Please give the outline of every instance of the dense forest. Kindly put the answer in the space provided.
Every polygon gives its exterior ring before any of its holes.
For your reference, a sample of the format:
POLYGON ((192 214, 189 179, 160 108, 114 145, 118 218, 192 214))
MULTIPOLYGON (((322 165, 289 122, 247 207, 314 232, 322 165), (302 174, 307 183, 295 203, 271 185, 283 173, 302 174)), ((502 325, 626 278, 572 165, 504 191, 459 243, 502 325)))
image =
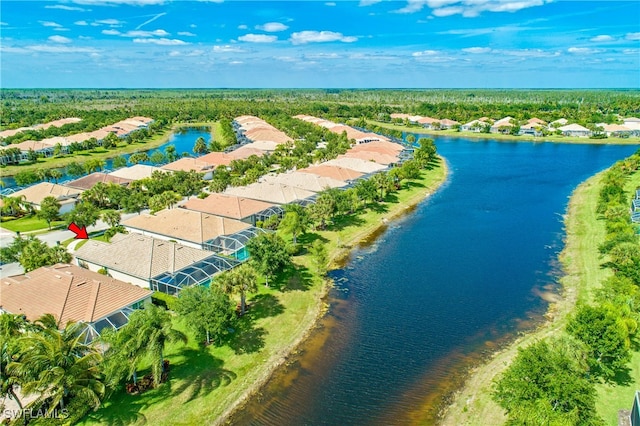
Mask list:
MULTIPOLYGON (((42 123, 64 117, 81 117, 81 122, 41 131, 28 132, 30 139, 41 139, 52 136, 61 136, 95 129, 134 115, 149 116, 160 122, 198 122, 227 119, 246 114, 271 117, 275 111, 288 115, 303 113, 341 121, 351 118, 376 119, 395 112, 410 113, 465 122, 484 116, 496 119, 512 115, 517 121, 534 117, 549 121, 563 118, 585 125, 601 122, 615 123, 619 115, 623 117, 640 115, 640 91, 632 90, 437 90, 259 90, 1 90, 0 123, 3 130, 42 123)), ((24 136, 7 142, 20 142, 24 136)))

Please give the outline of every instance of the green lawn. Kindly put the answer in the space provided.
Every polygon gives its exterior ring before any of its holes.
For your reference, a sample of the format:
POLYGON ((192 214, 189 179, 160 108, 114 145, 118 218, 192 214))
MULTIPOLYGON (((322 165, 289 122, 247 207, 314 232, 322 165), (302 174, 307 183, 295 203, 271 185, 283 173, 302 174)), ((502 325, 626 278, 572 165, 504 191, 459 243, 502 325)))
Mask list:
MULTIPOLYGON (((286 357, 304 337, 324 308, 321 296, 327 291, 324 282, 309 266, 311 262, 307 253, 294 258, 295 268, 282 275, 267 288, 261 285, 259 292, 248 299, 252 305, 232 339, 224 346, 203 348, 191 338, 187 346, 170 346, 165 353, 171 364, 171 382, 143 394, 132 396, 120 392, 107 400, 104 407, 89 416, 82 424, 128 425, 132 424, 177 425, 210 424, 225 416, 238 400, 255 388, 256 383, 263 383, 277 365, 286 361, 286 357)), ((421 179, 406 185, 406 190, 387 196, 389 203, 378 205, 377 210, 329 226, 327 230, 309 233, 299 238, 300 243, 308 243, 319 238, 327 241, 330 256, 334 259, 381 226, 383 218, 389 219, 406 211, 407 206, 416 203, 443 181, 446 173, 444 166, 423 173, 421 179)), ((184 325, 177 322, 176 326, 184 330, 184 325)))
MULTIPOLYGON (((48 231, 48 225, 46 221, 38 218, 35 216, 25 216, 20 218, 5 221, 4 218, 0 226, 1 227, 14 232, 27 232, 41 230, 48 231)), ((63 221, 55 221, 51 223, 52 230, 58 227, 63 227, 66 223, 63 221)))
POLYGON ((523 141, 546 142, 569 143, 594 144, 640 144, 640 138, 617 138, 595 139, 576 137, 559 136, 557 135, 541 137, 536 137, 523 135, 519 136, 496 134, 492 133, 488 134, 478 133, 466 131, 446 130, 430 130, 418 125, 412 125, 408 126, 388 123, 371 120, 367 120, 368 123, 380 126, 385 128, 399 130, 405 132, 421 133, 435 136, 462 137, 476 139, 491 139, 509 141, 523 141))

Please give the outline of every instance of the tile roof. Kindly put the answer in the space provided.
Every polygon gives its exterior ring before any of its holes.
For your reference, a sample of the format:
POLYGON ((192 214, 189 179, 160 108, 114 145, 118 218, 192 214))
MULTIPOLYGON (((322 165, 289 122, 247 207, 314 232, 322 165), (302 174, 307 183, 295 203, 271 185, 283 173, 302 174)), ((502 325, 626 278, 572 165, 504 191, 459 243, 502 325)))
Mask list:
POLYGON ((200 244, 219 236, 233 234, 249 227, 250 225, 240 221, 185 209, 177 208, 176 209, 162 210, 154 215, 146 214, 135 216, 123 222, 122 225, 130 229, 158 234, 175 239, 200 244))
POLYGON ((266 175, 261 178, 261 181, 271 183, 277 183, 291 186, 305 190, 315 192, 319 192, 329 188, 338 188, 346 186, 347 182, 341 180, 337 180, 332 178, 319 176, 314 174, 297 171, 295 172, 290 172, 273 175, 266 175))
POLYGON ((55 184, 48 182, 42 182, 37 184, 16 192, 12 194, 12 197, 17 197, 24 196, 26 201, 32 204, 39 205, 46 197, 51 196, 55 197, 57 200, 62 201, 78 197, 83 191, 79 189, 71 188, 66 186, 55 184))
POLYGON ((398 157, 393 155, 383 154, 378 152, 370 151, 359 151, 349 150, 342 156, 347 157, 356 158, 368 161, 372 161, 379 164, 386 165, 398 162, 398 157))
POLYGON ((62 328, 69 321, 95 322, 120 309, 145 299, 151 295, 151 291, 73 265, 59 264, 53 266, 40 268, 18 277, 4 278, 0 281, 0 306, 7 312, 25 315, 31 322, 45 314, 53 314, 62 328))
POLYGON ((372 142, 359 144, 351 148, 350 151, 354 152, 361 151, 371 151, 394 156, 400 153, 405 148, 401 145, 396 143, 385 141, 374 141, 372 142))
POLYGON ((52 146, 41 141, 34 141, 28 140, 30 141, 24 141, 17 144, 12 144, 5 146, 0 147, 0 150, 3 150, 13 148, 17 148, 21 151, 25 152, 30 150, 37 151, 45 149, 51 149, 52 146))
POLYGON ((273 204, 262 201, 226 194, 214 193, 203 199, 193 198, 187 201, 182 207, 186 209, 239 220, 246 218, 254 214, 273 206, 273 204))
POLYGON ((589 132, 590 130, 578 124, 573 123, 575 124, 571 124, 564 126, 558 128, 558 129, 564 132, 565 131, 584 131, 589 132))
POLYGON ((211 152, 203 156, 197 158, 199 162, 211 164, 215 167, 222 165, 228 166, 234 158, 229 155, 229 154, 221 152, 211 152))
POLYGON ((229 188, 224 192, 227 194, 259 200, 277 204, 287 204, 299 200, 305 199, 316 194, 310 191, 278 183, 257 182, 243 187, 235 187, 229 188))
POLYGON ((217 166, 215 164, 204 161, 200 158, 184 157, 160 167, 165 170, 176 171, 189 171, 204 172, 215 168, 217 166))
POLYGON ((357 171, 366 174, 375 172, 386 169, 387 167, 381 164, 376 163, 371 161, 363 160, 358 158, 342 156, 339 156, 335 159, 333 159, 323 163, 323 165, 333 166, 337 166, 357 171))
POLYGON ((98 183, 113 183, 121 185, 125 185, 130 184, 131 180, 111 175, 106 173, 100 172, 96 172, 80 178, 66 183, 65 186, 79 189, 86 190, 90 189, 98 183))
POLYGON ((298 170, 299 172, 316 174, 317 175, 345 181, 355 180, 365 174, 354 170, 342 167, 323 164, 321 164, 313 166, 298 170))
POLYGON ((137 164, 132 166, 119 169, 110 173, 110 175, 127 179, 134 181, 135 180, 139 180, 145 178, 150 177, 154 171, 163 171, 160 168, 148 165, 141 164, 137 164))
POLYGON ((73 253, 77 259, 83 260, 142 279, 147 280, 166 272, 172 273, 212 255, 211 252, 186 246, 176 243, 154 238, 136 233, 117 234, 112 238, 110 243, 90 240, 73 253))

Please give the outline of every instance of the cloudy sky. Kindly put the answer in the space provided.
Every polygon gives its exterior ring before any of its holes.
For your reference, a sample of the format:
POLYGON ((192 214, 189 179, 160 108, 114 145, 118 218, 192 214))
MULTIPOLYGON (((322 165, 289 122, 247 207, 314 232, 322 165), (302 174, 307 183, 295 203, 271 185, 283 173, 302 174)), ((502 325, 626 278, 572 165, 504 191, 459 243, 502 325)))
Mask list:
POLYGON ((0 1, 0 88, 60 87, 133 88, 257 87, 430 88, 488 87, 493 88, 640 88, 640 1, 513 0, 303 1, 236 1, 104 0, 22 1, 0 1))

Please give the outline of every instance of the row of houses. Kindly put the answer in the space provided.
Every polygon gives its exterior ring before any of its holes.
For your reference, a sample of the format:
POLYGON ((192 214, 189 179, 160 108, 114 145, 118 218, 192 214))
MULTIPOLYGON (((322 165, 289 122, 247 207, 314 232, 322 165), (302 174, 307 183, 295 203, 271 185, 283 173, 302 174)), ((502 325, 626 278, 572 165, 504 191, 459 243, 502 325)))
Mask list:
POLYGON ((0 141, 8 137, 14 136, 19 133, 30 130, 45 130, 51 127, 61 127, 67 124, 76 123, 82 121, 80 118, 74 117, 65 118, 49 122, 26 127, 21 127, 19 128, 0 131, 0 141))
MULTIPOLYGON (((392 119, 408 120, 410 123, 422 125, 425 129, 441 130, 450 129, 459 125, 461 131, 480 133, 510 134, 514 128, 518 129, 517 134, 521 135, 542 136, 545 129, 551 132, 559 131, 563 136, 584 137, 593 136, 594 131, 575 123, 570 123, 564 118, 548 123, 538 118, 530 118, 524 123, 518 124, 517 120, 509 116, 496 120, 486 117, 482 117, 463 124, 447 119, 438 119, 406 114, 391 114, 392 119)), ((640 136, 640 119, 633 117, 621 118, 622 124, 597 123, 594 127, 608 137, 640 136)))
POLYGON ((71 144, 80 143, 95 138, 98 145, 101 145, 104 139, 110 134, 114 134, 119 138, 124 138, 132 132, 148 127, 153 121, 153 119, 139 116, 126 119, 113 124, 91 132, 84 132, 62 137, 58 136, 37 141, 30 140, 15 144, 4 146, 0 146, 0 164, 10 164, 17 163, 28 160, 30 152, 34 152, 41 156, 48 157, 53 156, 57 146, 61 153, 67 153, 71 144), (20 154, 13 154, 13 152, 19 150, 20 154))
MULTIPOLYGON (((224 193, 214 193, 203 199, 195 198, 182 203, 180 207, 161 211, 154 215, 142 214, 121 223, 130 233, 115 235, 109 243, 90 240, 75 252, 75 265, 58 265, 42 268, 21 276, 3 279, 1 283, 0 308, 3 312, 22 313, 32 321, 44 313, 53 313, 63 326, 68 318, 86 323, 85 341, 91 341, 106 327, 119 328, 126 324, 131 311, 149 302, 152 290, 174 295, 183 288, 208 282, 217 274, 234 268, 247 258, 246 245, 251 238, 268 231, 256 226, 257 222, 265 220, 274 215, 282 215, 287 203, 312 203, 318 192, 328 188, 345 188, 357 180, 386 169, 399 159, 399 153, 404 151, 404 146, 383 140, 377 140, 366 144, 356 145, 339 158, 296 171, 265 176, 257 183, 243 187, 230 188, 224 193)), ((95 173, 60 186, 45 182, 26 189, 29 199, 51 195, 67 200, 76 200, 82 192, 99 182, 110 182, 124 185, 162 169, 138 164, 112 173, 95 173)))

